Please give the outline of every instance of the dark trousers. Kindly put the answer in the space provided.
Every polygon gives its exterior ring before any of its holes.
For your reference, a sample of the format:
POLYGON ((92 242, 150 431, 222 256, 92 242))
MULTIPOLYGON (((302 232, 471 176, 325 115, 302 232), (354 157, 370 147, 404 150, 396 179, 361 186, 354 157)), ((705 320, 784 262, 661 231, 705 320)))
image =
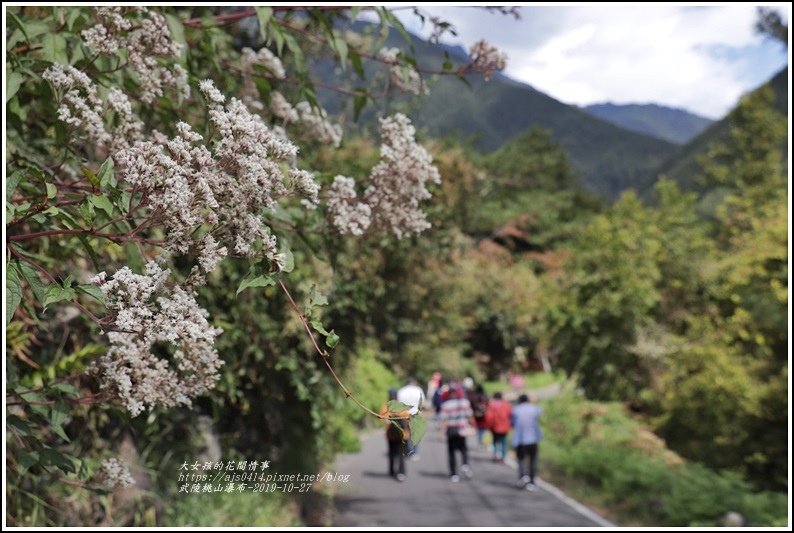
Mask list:
POLYGON ((460 452, 462 459, 462 464, 468 464, 468 453, 466 440, 466 436, 454 435, 448 435, 447 439, 448 447, 448 454, 450 475, 457 475, 456 456, 456 452, 460 452))
POLYGON ((395 441, 388 441, 389 469, 389 473, 392 477, 398 474, 405 474, 405 459, 403 453, 403 443, 400 439, 395 441))
POLYGON ((534 444, 522 445, 517 446, 516 450, 518 466, 518 472, 519 478, 521 478, 528 474, 530 478, 530 482, 534 483, 537 470, 537 464, 538 444, 534 442, 534 444))

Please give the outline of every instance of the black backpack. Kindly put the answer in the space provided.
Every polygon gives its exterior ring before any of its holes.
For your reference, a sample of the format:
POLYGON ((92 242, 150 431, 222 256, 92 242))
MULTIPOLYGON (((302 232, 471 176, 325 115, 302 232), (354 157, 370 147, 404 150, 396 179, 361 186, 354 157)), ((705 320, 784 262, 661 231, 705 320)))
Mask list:
POLYGON ((477 394, 474 404, 473 409, 473 414, 475 418, 483 418, 486 416, 487 408, 488 403, 487 398, 484 394, 477 394))

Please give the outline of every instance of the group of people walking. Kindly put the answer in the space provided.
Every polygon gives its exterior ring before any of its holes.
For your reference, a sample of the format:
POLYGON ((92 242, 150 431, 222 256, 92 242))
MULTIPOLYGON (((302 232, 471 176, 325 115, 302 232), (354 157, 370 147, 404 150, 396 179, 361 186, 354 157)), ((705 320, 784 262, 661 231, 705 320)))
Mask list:
MULTIPOLYGON (((470 377, 461 382, 454 379, 446 382, 438 371, 428 383, 427 396, 415 378, 410 377, 402 388, 389 390, 389 400, 396 400, 411 407, 402 418, 385 420, 389 454, 389 474, 400 482, 406 480, 405 461, 406 457, 418 458, 418 447, 411 441, 408 417, 419 412, 419 406, 427 406, 429 397, 435 413, 435 424, 441 438, 446 438, 448 458, 449 480, 454 483, 460 482, 461 475, 471 479, 474 474, 470 464, 467 437, 476 436, 479 449, 484 450, 485 435, 490 432, 492 439, 493 462, 504 462, 508 453, 508 445, 515 450, 517 464, 517 488, 534 491, 537 471, 538 444, 543 437, 539 422, 543 409, 530 394, 520 394, 516 406, 505 400, 499 391, 489 398, 481 385, 475 386, 470 377)), ((381 409, 381 415, 388 414, 387 402, 381 409)))

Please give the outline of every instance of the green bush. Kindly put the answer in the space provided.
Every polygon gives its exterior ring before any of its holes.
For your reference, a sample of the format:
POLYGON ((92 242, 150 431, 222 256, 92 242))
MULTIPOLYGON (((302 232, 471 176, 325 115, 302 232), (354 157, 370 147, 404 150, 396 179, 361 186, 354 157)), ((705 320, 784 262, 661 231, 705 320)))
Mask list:
POLYGON ((749 527, 778 527, 787 525, 788 501, 785 494, 759 491, 737 473, 730 471, 714 471, 699 463, 685 462, 665 448, 664 442, 654 436, 616 404, 604 404, 588 401, 567 390, 556 397, 540 402, 544 407, 543 424, 545 435, 541 455, 540 475, 569 491, 572 497, 609 509, 612 521, 626 525, 665 527, 716 527, 727 512, 736 512, 744 517, 749 527))
MULTIPOLYGON (((342 378, 344 385, 355 394, 355 398, 365 406, 376 413, 388 399, 388 389, 399 385, 400 381, 394 373, 377 359, 377 353, 372 349, 364 347, 356 354, 342 378)), ((333 428, 335 445, 341 454, 360 450, 360 443, 358 437, 358 431, 365 428, 378 426, 379 420, 356 404, 352 398, 339 395, 339 411, 342 415, 327 421, 333 428)))

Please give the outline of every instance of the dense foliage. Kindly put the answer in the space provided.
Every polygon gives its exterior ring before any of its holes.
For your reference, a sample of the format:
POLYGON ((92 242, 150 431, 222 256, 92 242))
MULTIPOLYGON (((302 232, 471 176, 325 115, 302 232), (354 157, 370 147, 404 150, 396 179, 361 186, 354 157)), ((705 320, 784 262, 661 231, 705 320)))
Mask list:
MULTIPOLYGON (((179 471, 184 462, 270 461, 280 473, 317 471, 340 451, 356 449, 356 431, 372 421, 389 388, 411 374, 425 381, 433 371, 481 380, 530 369, 563 370, 591 400, 612 400, 628 406, 684 458, 722 471, 732 488, 786 490, 788 465, 788 298, 786 170, 780 149, 787 129, 767 90, 748 96, 730 117, 733 134, 703 161, 702 178, 720 191, 706 217, 697 196, 664 179, 656 185, 657 202, 647 206, 630 190, 611 205, 582 191, 565 148, 541 128, 530 129, 500 150, 483 156, 459 141, 417 139, 408 117, 391 111, 410 109, 409 100, 390 98, 398 88, 422 99, 432 67, 453 77, 490 76, 505 60, 487 47, 464 64, 424 67, 408 52, 380 51, 388 30, 401 36, 403 28, 386 8, 366 8, 381 18, 378 33, 362 36, 339 32, 336 18, 355 17, 354 11, 318 8, 149 8, 8 7, 7 15, 6 292, 6 519, 9 525, 160 525, 185 521, 180 511, 162 503, 180 495, 179 471), (344 129, 319 107, 312 69, 323 57, 376 85, 338 88, 354 115, 368 111, 383 119, 380 129, 339 137, 344 129)), ((726 511, 716 499, 698 520, 704 523, 726 511)), ((615 479, 622 491, 646 485, 615 479)), ((688 513, 670 511, 672 525, 688 513)), ((588 423, 602 423, 596 409, 588 423)))

